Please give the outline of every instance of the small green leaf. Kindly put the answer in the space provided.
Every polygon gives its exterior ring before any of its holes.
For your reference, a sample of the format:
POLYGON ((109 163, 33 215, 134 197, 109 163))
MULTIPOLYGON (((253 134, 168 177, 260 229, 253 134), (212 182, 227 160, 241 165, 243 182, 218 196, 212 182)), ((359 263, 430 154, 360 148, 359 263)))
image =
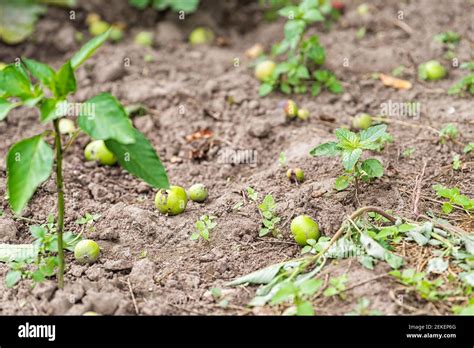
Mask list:
POLYGON ((310 155, 315 156, 334 156, 338 154, 337 143, 335 142, 329 142, 322 144, 314 148, 310 151, 310 155))
POLYGON ((9 203, 12 209, 16 214, 20 213, 34 193, 39 185, 49 178, 53 165, 53 151, 40 135, 20 141, 13 145, 10 149, 7 156, 7 169, 8 175, 7 182, 9 203))
POLYGON ((387 127, 386 125, 377 125, 369 128, 360 132, 360 138, 361 142, 369 143, 377 141, 380 138, 385 134, 387 127))
POLYGON ((271 84, 267 83, 262 83, 259 89, 259 96, 261 96, 262 97, 267 95, 272 92, 273 88, 273 86, 271 84))
POLYGON ((288 300, 292 298, 296 292, 297 290, 294 284, 294 283, 288 281, 283 283, 282 283, 279 289, 275 295, 272 298, 271 304, 278 304, 288 300))
POLYGON ((153 187, 158 188, 169 188, 169 183, 167 173, 161 161, 152 145, 141 132, 133 128, 132 129, 134 135, 135 143, 131 144, 123 144, 115 140, 110 139, 105 141, 107 148, 116 156, 118 161, 122 167, 132 174, 141 179, 153 187))
POLYGON ((314 309, 311 302, 307 301, 304 301, 297 304, 297 310, 296 314, 299 316, 313 316, 314 314, 314 309))
POLYGON ((21 103, 13 103, 8 101, 8 100, 0 98, 0 121, 4 119, 8 114, 11 110, 21 105, 21 103))
POLYGON ((312 278, 306 280, 299 285, 299 289, 302 295, 312 295, 321 288, 323 284, 323 280, 321 279, 316 279, 312 278))
POLYGON ((70 93, 76 92, 76 80, 74 75, 74 71, 71 65, 70 61, 66 62, 60 69, 55 76, 55 81, 56 97, 60 98, 64 98, 66 96, 70 93))
POLYGON ((45 86, 48 87, 54 94, 55 88, 55 71, 47 65, 32 59, 22 58, 22 62, 23 62, 30 73, 34 77, 45 86))
POLYGON ((23 72, 21 68, 17 68, 13 63, 2 70, 0 74, 0 90, 4 91, 7 96, 17 97, 23 100, 31 98, 35 96, 32 85, 28 78, 23 72))
POLYGON ((450 214, 453 210, 454 208, 452 204, 448 202, 444 202, 442 205, 442 211, 446 214, 450 214))
POLYGON ((342 161, 343 165, 346 170, 352 170, 362 154, 362 149, 358 148, 357 148, 353 150, 344 150, 342 154, 342 161))
POLYGON ((350 182, 350 178, 347 176, 343 175, 338 177, 335 182, 334 187, 337 191, 341 191, 346 189, 349 186, 350 182))
POLYGON ((97 49, 107 40, 110 34, 111 28, 109 30, 86 43, 71 59, 71 66, 74 71, 84 62, 91 56, 92 56, 97 49))
POLYGON ((324 21, 324 17, 319 10, 315 9, 311 9, 307 11, 306 10, 303 16, 303 19, 309 22, 315 22, 324 21))
POLYGON ((361 165, 363 171, 367 174, 369 178, 378 178, 382 177, 384 170, 383 166, 382 165, 379 160, 373 159, 368 159, 364 161, 363 161, 361 165))
POLYGON ((135 142, 135 132, 130 120, 127 115, 123 107, 117 99, 108 93, 102 93, 85 102, 91 105, 91 108, 83 108, 93 110, 91 115, 87 114, 85 110, 81 112, 78 118, 78 124, 81 129, 95 140, 108 140, 110 139, 122 144, 131 144, 135 142))
POLYGON ((7 288, 11 288, 17 283, 21 280, 22 276, 22 272, 18 270, 10 270, 7 274, 5 278, 5 281, 7 288))

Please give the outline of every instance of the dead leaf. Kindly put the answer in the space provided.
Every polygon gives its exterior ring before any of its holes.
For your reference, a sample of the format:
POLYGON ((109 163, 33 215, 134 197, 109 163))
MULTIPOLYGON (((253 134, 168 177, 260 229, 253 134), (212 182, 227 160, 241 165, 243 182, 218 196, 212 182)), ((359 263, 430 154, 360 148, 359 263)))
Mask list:
POLYGON ((214 133, 209 129, 205 128, 207 129, 201 129, 193 133, 186 136, 185 138, 188 142, 192 142, 201 139, 208 139, 212 137, 213 137, 214 133))
POLYGON ((396 78, 388 75, 382 74, 380 74, 379 77, 383 84, 388 87, 392 87, 398 89, 411 89, 412 85, 409 81, 396 78))

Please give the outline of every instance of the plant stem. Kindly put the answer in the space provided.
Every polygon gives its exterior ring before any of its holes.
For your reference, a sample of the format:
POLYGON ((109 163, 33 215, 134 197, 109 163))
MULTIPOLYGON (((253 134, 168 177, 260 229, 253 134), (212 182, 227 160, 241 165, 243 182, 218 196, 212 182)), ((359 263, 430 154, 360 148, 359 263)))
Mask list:
POLYGON ((59 130, 59 119, 54 120, 55 136, 56 162, 56 176, 57 198, 57 231, 58 253, 58 261, 59 261, 57 277, 58 283, 58 288, 63 288, 64 284, 64 255, 63 242, 64 220, 64 212, 65 208, 64 199, 64 190, 62 170, 62 149, 61 136, 59 130))

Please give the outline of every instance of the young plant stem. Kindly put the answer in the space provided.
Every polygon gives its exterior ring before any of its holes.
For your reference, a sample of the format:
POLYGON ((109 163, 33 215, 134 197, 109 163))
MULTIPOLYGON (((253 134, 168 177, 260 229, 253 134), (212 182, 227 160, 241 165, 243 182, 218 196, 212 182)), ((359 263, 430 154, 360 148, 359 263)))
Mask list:
POLYGON ((62 149, 61 136, 59 130, 59 119, 54 120, 55 138, 56 160, 56 176, 57 198, 57 231, 58 253, 58 266, 57 279, 59 288, 63 288, 64 284, 64 255, 63 242, 64 220, 64 212, 65 208, 64 199, 64 190, 62 170, 62 149))

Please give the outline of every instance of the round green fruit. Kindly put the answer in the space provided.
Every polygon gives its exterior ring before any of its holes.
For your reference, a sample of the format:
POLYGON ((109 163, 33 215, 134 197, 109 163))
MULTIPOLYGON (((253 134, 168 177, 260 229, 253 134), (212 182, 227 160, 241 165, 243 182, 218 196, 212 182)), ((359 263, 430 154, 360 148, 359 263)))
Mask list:
POLYGON ((74 121, 70 120, 71 119, 61 118, 58 125, 60 134, 70 134, 74 133, 76 129, 75 126, 74 121))
POLYGON ((309 117, 309 111, 306 109, 299 109, 297 113, 298 118, 302 120, 307 120, 309 117))
POLYGON ((187 203, 187 195, 185 189, 179 186, 171 186, 170 189, 158 191, 155 198, 155 206, 162 214, 175 215, 181 214, 185 211, 187 203))
POLYGON ((432 60, 427 62, 420 65, 419 68, 419 75, 421 79, 426 80, 432 81, 442 79, 446 74, 446 70, 443 65, 441 65, 438 61, 434 60, 432 60))
POLYGON ((110 25, 106 22, 101 20, 97 20, 97 21, 92 22, 89 27, 89 31, 91 35, 96 36, 98 36, 104 33, 109 29, 110 25))
POLYGON ((193 45, 198 45, 207 44, 211 43, 214 39, 214 33, 209 29, 201 27, 194 29, 189 36, 189 42, 193 45))
POLYGON ((95 241, 91 240, 82 240, 78 242, 74 249, 74 255, 76 260, 80 263, 94 263, 98 259, 100 252, 99 245, 95 241))
POLYGON ((372 117, 368 114, 364 113, 364 114, 357 115, 353 120, 353 128, 357 129, 362 130, 368 129, 372 124, 372 117))
POLYGON ((206 186, 202 184, 193 184, 189 189, 189 197, 192 201, 201 203, 205 201, 208 197, 208 192, 206 186))
POLYGON ((290 181, 300 183, 304 181, 304 172, 299 168, 289 168, 287 172, 287 177, 288 177, 290 181))
POLYGON ((116 26, 112 26, 111 29, 109 37, 114 42, 118 42, 122 40, 124 35, 123 31, 120 27, 116 26))
POLYGON ((261 62, 256 66, 255 71, 255 75, 258 80, 263 81, 267 80, 270 76, 271 77, 276 67, 276 63, 270 60, 266 60, 261 62))
POLYGON ((84 154, 87 161, 99 161, 103 165, 114 165, 117 161, 116 157, 106 146, 104 140, 97 140, 90 143, 86 146, 84 154))
POLYGON ((296 104, 293 100, 287 100, 284 105, 284 109, 285 113, 289 118, 293 118, 297 116, 298 114, 298 108, 296 104))
POLYGON ((139 32, 135 37, 134 42, 139 45, 148 47, 152 46, 153 42, 153 33, 148 31, 141 31, 143 32, 139 32))
POLYGON ((307 245, 307 240, 310 239, 318 240, 320 236, 318 224, 310 217, 306 215, 300 215, 293 219, 291 225, 291 231, 293 235, 296 242, 301 246, 307 245))

